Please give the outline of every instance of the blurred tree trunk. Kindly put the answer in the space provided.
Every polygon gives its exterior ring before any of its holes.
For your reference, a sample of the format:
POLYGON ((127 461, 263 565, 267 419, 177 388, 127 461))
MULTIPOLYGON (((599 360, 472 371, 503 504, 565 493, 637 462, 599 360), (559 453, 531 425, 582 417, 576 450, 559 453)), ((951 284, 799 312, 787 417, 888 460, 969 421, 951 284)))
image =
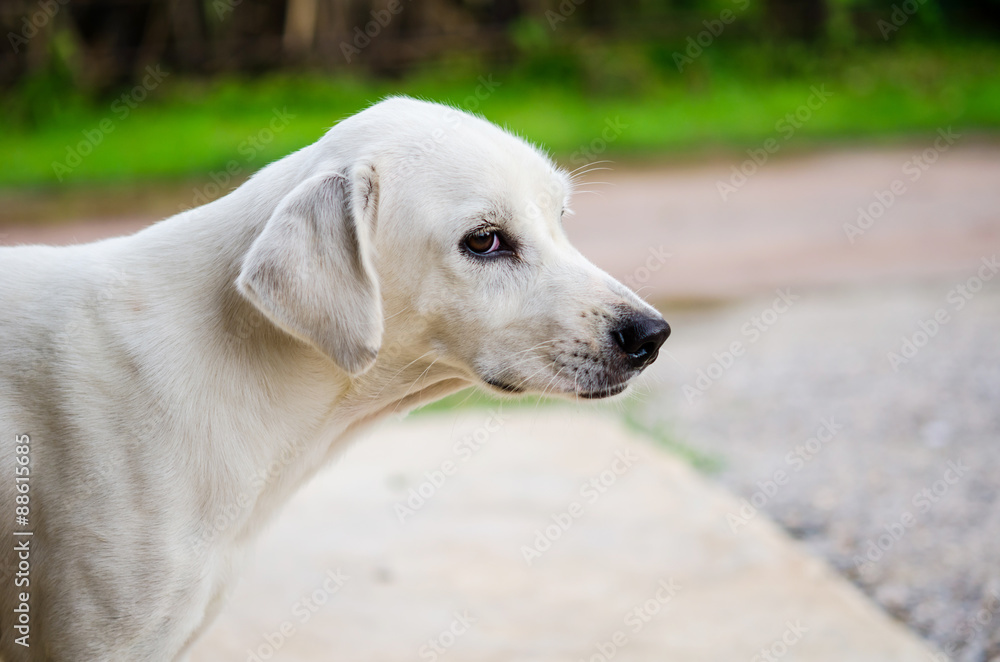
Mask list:
POLYGON ((345 0, 331 2, 322 2, 317 9, 314 50, 319 60, 331 66, 345 65, 345 57, 341 48, 341 42, 351 42, 349 20, 350 10, 349 3, 345 0))
POLYGON ((818 41, 826 35, 827 23, 829 12, 826 0, 764 0, 764 15, 766 29, 779 39, 789 39, 810 42, 818 41))
POLYGON ((158 61, 165 49, 169 30, 163 4, 153 2, 122 2, 91 0, 86 2, 68 3, 66 9, 78 37, 79 60, 74 67, 86 81, 88 87, 103 90, 131 83, 138 62, 158 61))
POLYGON ((317 0, 288 0, 283 41, 283 47, 287 56, 291 59, 300 59, 312 52, 317 28, 318 8, 317 0))
POLYGON ((204 66, 208 52, 206 29, 202 4, 199 0, 170 0, 169 10, 171 26, 176 47, 176 56, 178 64, 189 70, 202 70, 204 66))

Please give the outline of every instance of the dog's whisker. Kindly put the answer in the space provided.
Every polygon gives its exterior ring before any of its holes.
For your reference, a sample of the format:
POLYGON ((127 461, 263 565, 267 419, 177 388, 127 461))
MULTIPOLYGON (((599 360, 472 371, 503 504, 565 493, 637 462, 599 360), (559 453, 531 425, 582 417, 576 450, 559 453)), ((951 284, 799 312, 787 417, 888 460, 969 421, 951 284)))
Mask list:
MULTIPOLYGON (((587 178, 582 176, 572 181, 574 193, 579 190, 577 187, 583 184, 611 184, 608 182, 594 181, 586 179, 587 178)), ((596 169, 581 174, 584 175, 588 175, 600 169, 596 169)))
POLYGON ((554 384, 561 374, 568 366, 563 366, 552 376, 547 384, 542 390, 535 407, 536 412, 543 398, 547 397, 550 391, 554 388, 554 384))
POLYGON ((611 163, 606 161, 601 161, 589 166, 582 166, 570 175, 570 179, 573 181, 577 181, 589 173, 596 171, 610 171, 614 169, 601 165, 603 163, 611 163))
POLYGON ((393 374, 390 378, 386 380, 381 389, 371 397, 371 400, 377 400, 382 394, 388 386, 394 383, 395 379, 411 366, 413 365, 428 355, 434 353, 435 350, 429 350, 420 356, 405 365, 393 374))
POLYGON ((544 387, 540 390, 539 397, 536 403, 536 409, 541 400, 547 396, 562 371, 567 368, 564 366, 550 376, 544 387))
POLYGON ((402 397, 398 399, 391 413, 395 414, 400 406, 405 400, 410 395, 415 391, 411 391, 411 390, 437 362, 439 358, 435 358, 413 382, 407 388, 402 397))
POLYGON ((606 163, 610 164, 614 162, 610 160, 598 160, 596 161, 592 161, 584 164, 567 173, 566 174, 572 177, 578 173, 582 170, 586 168, 606 163))
POLYGON ((537 370, 518 382, 515 388, 521 389, 526 384, 536 375, 540 372, 548 368, 550 366, 546 364, 542 366, 537 370))
POLYGON ((555 344, 559 340, 551 340, 547 341, 541 342, 533 346, 515 353, 510 356, 516 356, 539 349, 548 345, 555 344))
POLYGON ((673 355, 668 351, 661 348, 660 352, 666 355, 678 365, 682 365, 680 361, 673 355))
MULTIPOLYGON (((518 361, 512 362, 507 362, 503 365, 507 370, 512 369, 518 366, 526 364, 538 358, 538 357, 533 355, 524 358, 518 361)), ((547 366, 544 366, 540 369, 543 369, 547 366)))
MULTIPOLYGON (((513 358, 531 352, 549 345, 555 344, 559 340, 552 340, 539 343, 529 348, 522 350, 511 355, 513 358)), ((511 361, 505 362, 504 368, 508 369, 512 368, 537 358, 537 357, 533 355, 521 359, 517 361, 509 362, 511 361)))
POLYGON ((440 359, 437 356, 430 364, 429 363, 421 373, 411 384, 406 390, 404 394, 404 398, 412 393, 411 389, 416 386, 419 381, 426 375, 437 362, 440 359))

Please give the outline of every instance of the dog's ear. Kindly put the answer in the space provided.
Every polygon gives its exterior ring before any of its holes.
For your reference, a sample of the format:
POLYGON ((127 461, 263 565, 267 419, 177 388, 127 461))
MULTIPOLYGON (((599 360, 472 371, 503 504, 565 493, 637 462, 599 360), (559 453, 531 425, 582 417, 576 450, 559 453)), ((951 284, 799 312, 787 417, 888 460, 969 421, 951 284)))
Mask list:
POLYGON ((282 200, 245 257, 236 284, 241 293, 279 327, 316 347, 352 376, 369 370, 375 361, 383 335, 383 318, 379 286, 373 265, 372 242, 377 204, 378 185, 374 167, 358 166, 352 174, 353 184, 340 174, 325 174, 313 177, 300 184, 282 200))

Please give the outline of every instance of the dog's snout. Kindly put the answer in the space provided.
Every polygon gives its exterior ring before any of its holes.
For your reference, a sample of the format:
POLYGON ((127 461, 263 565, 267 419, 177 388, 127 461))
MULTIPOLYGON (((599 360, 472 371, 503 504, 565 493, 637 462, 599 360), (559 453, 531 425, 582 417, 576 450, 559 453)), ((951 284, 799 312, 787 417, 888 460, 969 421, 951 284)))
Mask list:
POLYGON ((660 317, 644 316, 640 317, 629 317, 625 322, 611 333, 616 344, 625 354, 629 363, 633 368, 640 369, 645 367, 656 359, 659 349, 668 337, 671 330, 667 322, 660 317))

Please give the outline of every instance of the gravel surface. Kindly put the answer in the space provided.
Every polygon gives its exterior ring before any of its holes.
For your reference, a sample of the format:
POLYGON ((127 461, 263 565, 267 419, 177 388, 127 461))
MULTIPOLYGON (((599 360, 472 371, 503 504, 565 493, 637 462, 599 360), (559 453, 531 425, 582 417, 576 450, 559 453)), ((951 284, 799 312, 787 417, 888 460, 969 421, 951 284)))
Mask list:
POLYGON ((787 291, 784 298, 800 297, 787 307, 777 294, 701 311, 667 312, 675 331, 647 379, 648 390, 633 404, 645 424, 666 426, 676 440, 721 463, 714 477, 748 502, 744 509, 728 518, 734 537, 739 535, 740 523, 759 509, 836 567, 886 609, 961 662, 1000 661, 1000 342, 1000 273, 958 311, 953 291, 967 276, 915 285, 787 291), (911 338, 942 308, 949 317, 931 337, 895 370, 888 353, 901 351, 904 336, 911 338), (738 356, 726 357, 733 342, 741 343, 738 356))

